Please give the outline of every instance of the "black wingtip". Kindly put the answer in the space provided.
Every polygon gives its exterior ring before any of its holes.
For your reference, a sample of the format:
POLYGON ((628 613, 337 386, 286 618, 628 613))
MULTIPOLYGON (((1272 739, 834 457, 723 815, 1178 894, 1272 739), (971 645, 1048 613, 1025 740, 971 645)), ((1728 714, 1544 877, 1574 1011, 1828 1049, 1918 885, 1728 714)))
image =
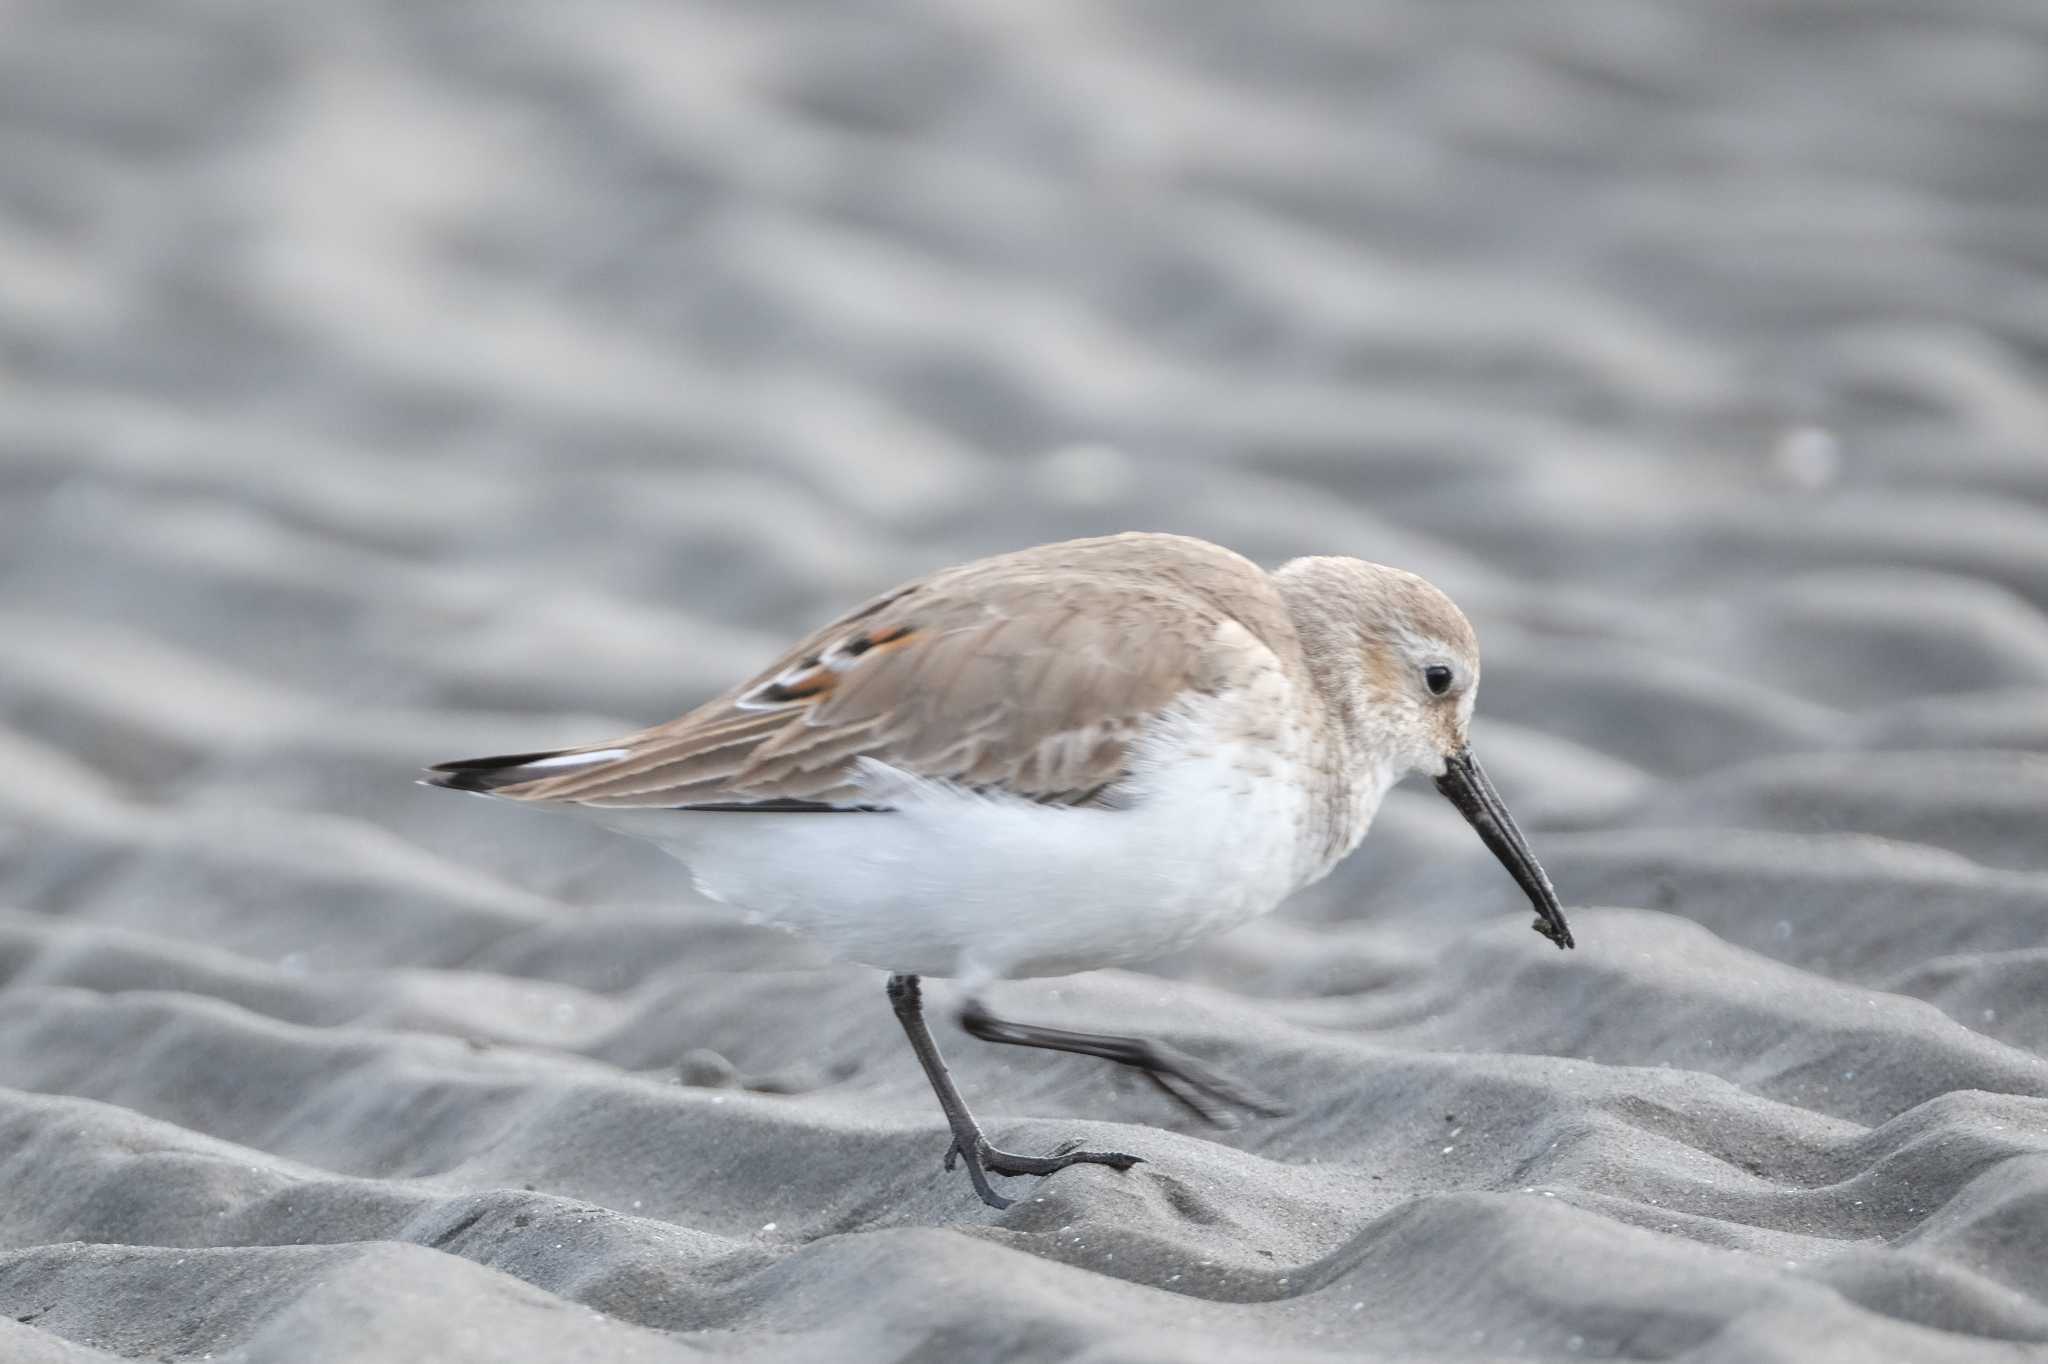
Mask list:
POLYGON ((529 764, 558 756, 562 750, 448 761, 427 767, 424 783, 438 788, 469 792, 486 792, 527 779, 531 774, 521 775, 518 770, 529 764))
POLYGON ((481 791, 487 789, 479 775, 473 773, 444 771, 438 768, 429 768, 419 784, 436 788, 463 791, 481 791))

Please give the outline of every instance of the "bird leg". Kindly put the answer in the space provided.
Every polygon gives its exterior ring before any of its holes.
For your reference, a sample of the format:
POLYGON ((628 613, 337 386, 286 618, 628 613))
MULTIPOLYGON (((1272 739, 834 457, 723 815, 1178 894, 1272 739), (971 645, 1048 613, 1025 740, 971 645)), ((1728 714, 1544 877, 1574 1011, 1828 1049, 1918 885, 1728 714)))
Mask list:
POLYGON ((944 1162, 949 1171, 957 1158, 963 1161, 976 1192, 988 1206, 1001 1210, 1014 1202, 992 1190, 986 1174, 1044 1176, 1077 1163, 1101 1163, 1122 1171, 1141 1161, 1138 1157, 1118 1152, 1092 1151, 1065 1145, 1047 1157, 1022 1156, 996 1148, 987 1141, 959 1093, 923 1017, 919 976, 899 973, 888 980, 886 994, 934 1090, 954 1138, 944 1162))
POLYGON ((1145 1039, 1087 1033, 1012 1022, 995 1017, 979 1000, 970 999, 963 1005, 958 1021, 969 1034, 989 1042, 1053 1050, 1096 1057, 1136 1068, 1169 1096, 1212 1125, 1231 1126, 1230 1106, 1268 1117, 1284 1116, 1286 1109, 1237 1080, 1224 1076, 1175 1048, 1145 1039))

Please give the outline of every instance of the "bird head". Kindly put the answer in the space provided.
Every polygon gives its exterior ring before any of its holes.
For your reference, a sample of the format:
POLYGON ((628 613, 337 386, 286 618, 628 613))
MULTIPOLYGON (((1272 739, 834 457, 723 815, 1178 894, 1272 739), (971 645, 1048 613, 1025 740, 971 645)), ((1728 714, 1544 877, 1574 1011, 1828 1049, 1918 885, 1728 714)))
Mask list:
POLYGON ((1463 613, 1439 588, 1413 573, 1351 558, 1321 557, 1291 561, 1276 574, 1294 615, 1311 668, 1338 699, 1344 725, 1384 772, 1427 775, 1466 819, 1531 900, 1537 914, 1534 928, 1562 949, 1574 944, 1555 890, 1473 752, 1469 734, 1481 673, 1477 637, 1463 613))

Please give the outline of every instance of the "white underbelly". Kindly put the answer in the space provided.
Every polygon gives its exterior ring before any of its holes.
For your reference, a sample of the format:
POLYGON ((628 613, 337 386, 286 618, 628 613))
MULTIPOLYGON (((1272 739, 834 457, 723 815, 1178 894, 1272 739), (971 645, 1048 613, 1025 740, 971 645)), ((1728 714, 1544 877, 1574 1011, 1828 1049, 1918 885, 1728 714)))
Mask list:
POLYGON ((808 936, 839 957, 896 971, 975 978, 1061 974, 1156 956, 1264 913, 1326 868, 1305 851, 1311 796, 1278 755, 1237 749, 1212 749, 1158 765, 1119 809, 1051 807, 1013 798, 986 798, 879 769, 878 780, 892 783, 889 812, 762 814, 641 810, 604 811, 606 821, 662 844, 688 864, 700 891, 755 918, 808 936))

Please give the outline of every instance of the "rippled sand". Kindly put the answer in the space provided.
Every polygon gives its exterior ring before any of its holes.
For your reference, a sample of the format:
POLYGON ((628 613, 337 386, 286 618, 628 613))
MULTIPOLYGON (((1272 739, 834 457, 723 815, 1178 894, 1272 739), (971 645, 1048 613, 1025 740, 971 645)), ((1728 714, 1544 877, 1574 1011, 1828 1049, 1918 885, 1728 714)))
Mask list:
POLYGON ((2048 8, 2016 0, 1647 6, 1636 0, 1321 3, 287 4, 0 2, 0 1352, 8 1360, 1174 1360, 2024 1360, 2048 1344, 2048 35, 2048 8), (1018 1016, 1161 1034, 1288 1097, 1294 1115, 1218 1134, 1110 1067, 943 1038, 971 1099, 1014 1146, 1078 1137, 1145 1155, 1137 1171, 1067 1170, 1000 1215, 938 1166, 947 1139, 873 974, 723 918, 659 855, 571 821, 411 787, 422 761, 592 739, 673 714, 770 657, 781 637, 930 566, 1036 541, 1131 527, 1201 533, 1263 558, 1349 552, 1425 571, 1469 607, 1488 647, 1479 747, 1571 905, 1581 951, 1551 951, 1500 869, 1426 785, 1396 792, 1361 855, 1276 917, 1155 968, 1002 987, 1018 1016))

